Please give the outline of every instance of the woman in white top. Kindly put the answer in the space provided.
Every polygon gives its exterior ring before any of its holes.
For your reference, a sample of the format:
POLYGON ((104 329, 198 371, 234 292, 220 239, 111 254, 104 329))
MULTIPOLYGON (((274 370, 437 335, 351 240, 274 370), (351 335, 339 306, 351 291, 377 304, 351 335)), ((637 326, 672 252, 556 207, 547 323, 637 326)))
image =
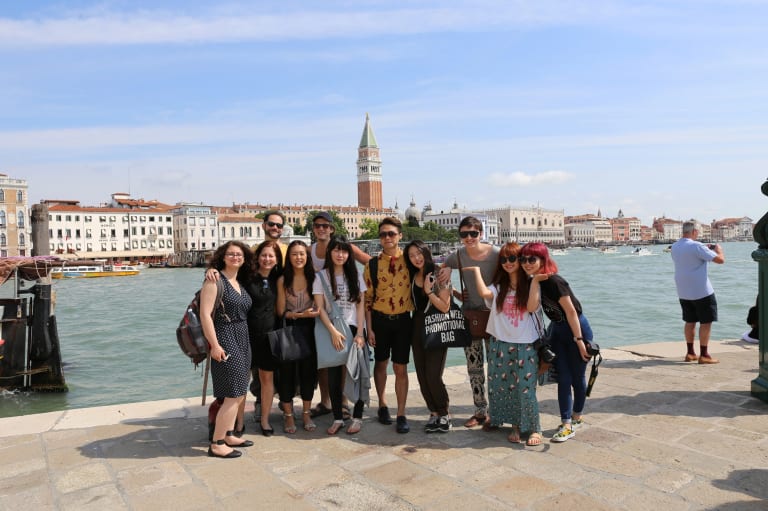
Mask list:
MULTIPOLYGON (((328 286, 334 301, 341 311, 354 336, 354 343, 361 348, 365 343, 363 328, 365 324, 365 303, 363 298, 366 286, 361 274, 358 270, 352 255, 352 246, 344 237, 333 237, 327 247, 325 268, 317 273, 313 286, 315 307, 320 313, 319 318, 330 334, 331 341, 338 352, 344 348, 345 335, 335 328, 327 312, 330 307, 326 305, 326 298, 323 282, 328 286)), ((343 381, 342 376, 346 370, 346 364, 328 368, 328 381, 331 404, 334 417, 334 421, 327 431, 330 436, 336 434, 344 425, 342 406, 343 394, 343 381)), ((352 422, 346 432, 350 434, 358 433, 362 426, 363 401, 359 400, 354 405, 352 422)))
MULTIPOLYGON (((507 243, 500 249, 496 272, 490 286, 486 286, 477 274, 478 293, 483 297, 491 311, 486 331, 491 335, 488 362, 488 389, 491 426, 511 424, 512 430, 508 437, 509 442, 521 443, 521 431, 528 434, 527 446, 539 445, 542 440, 539 409, 536 393, 538 366, 538 354, 533 344, 538 337, 534 315, 541 306, 529 298, 529 284, 526 275, 522 270, 519 259, 521 247, 516 243, 507 243)), ((479 273, 478 266, 464 269, 479 273)))

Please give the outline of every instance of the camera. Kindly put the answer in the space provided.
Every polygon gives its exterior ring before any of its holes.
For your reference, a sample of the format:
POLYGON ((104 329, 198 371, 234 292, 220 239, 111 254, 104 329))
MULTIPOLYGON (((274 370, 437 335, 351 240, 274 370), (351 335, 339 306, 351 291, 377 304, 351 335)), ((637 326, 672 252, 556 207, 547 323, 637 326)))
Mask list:
POLYGON ((600 355, 600 348, 598 344, 591 341, 585 341, 585 345, 586 349, 587 352, 590 357, 594 357, 600 355))
POLYGON ((709 249, 714 251, 716 248, 716 244, 708 244, 707 246, 709 249))
POLYGON ((537 351, 540 361, 550 364, 555 360, 556 354, 552 351, 548 342, 541 338, 539 338, 532 344, 533 348, 537 351))

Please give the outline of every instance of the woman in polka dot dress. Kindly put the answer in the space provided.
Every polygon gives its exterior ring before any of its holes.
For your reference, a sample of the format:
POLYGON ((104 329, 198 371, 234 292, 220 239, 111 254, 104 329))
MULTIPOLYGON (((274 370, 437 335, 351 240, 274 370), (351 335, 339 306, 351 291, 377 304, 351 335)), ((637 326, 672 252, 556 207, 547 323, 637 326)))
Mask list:
POLYGON ((223 297, 223 310, 218 309, 212 319, 212 314, 217 292, 217 282, 205 280, 200 297, 200 318, 204 334, 210 345, 212 378, 214 397, 224 400, 217 415, 211 446, 208 451, 209 457, 234 458, 241 456, 241 452, 231 447, 247 447, 253 445, 252 441, 236 437, 234 429, 237 421, 241 430, 243 426, 243 417, 238 414, 248 389, 251 352, 246 318, 251 305, 251 298, 244 288, 250 280, 252 272, 252 253, 244 243, 231 241, 217 248, 210 265, 221 273, 224 288, 223 297))

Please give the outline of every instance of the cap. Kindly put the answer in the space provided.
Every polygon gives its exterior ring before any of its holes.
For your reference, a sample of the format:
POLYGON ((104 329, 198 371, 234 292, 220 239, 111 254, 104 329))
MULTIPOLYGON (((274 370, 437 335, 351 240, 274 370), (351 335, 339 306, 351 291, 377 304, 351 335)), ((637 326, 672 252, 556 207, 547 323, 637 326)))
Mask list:
POLYGON ((323 219, 329 222, 329 223, 333 223, 333 221, 329 213, 324 211, 319 211, 321 212, 316 213, 312 220, 313 222, 319 218, 323 219))

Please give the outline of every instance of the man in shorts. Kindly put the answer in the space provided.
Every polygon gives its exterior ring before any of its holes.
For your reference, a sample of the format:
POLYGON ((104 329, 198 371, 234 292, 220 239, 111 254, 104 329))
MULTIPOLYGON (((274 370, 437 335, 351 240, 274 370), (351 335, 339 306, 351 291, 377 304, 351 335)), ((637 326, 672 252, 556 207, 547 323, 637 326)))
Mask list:
POLYGON ((374 349, 374 380, 379 404, 378 417, 380 424, 392 424, 385 396, 388 364, 391 357, 395 379, 395 391, 397 403, 396 432, 407 433, 410 429, 405 414, 406 401, 408 390, 408 376, 407 365, 409 361, 412 332, 411 311, 413 307, 411 295, 410 277, 405 260, 405 255, 399 247, 399 243, 402 238, 402 223, 398 218, 386 217, 379 224, 379 235, 382 251, 378 257, 371 259, 365 267, 364 276, 367 288, 365 293, 366 309, 366 323, 368 327, 368 342, 374 349))
POLYGON ((699 233, 699 224, 693 221, 685 221, 681 232, 683 237, 672 245, 671 254, 675 269, 675 282, 685 324, 684 333, 687 346, 686 362, 698 361, 699 364, 715 364, 720 362, 708 353, 708 346, 712 322, 717 321, 717 305, 714 290, 708 277, 708 263, 724 264, 725 258, 721 245, 706 245, 696 240, 699 233), (700 324, 699 329, 700 357, 695 354, 694 346, 696 323, 700 324))

